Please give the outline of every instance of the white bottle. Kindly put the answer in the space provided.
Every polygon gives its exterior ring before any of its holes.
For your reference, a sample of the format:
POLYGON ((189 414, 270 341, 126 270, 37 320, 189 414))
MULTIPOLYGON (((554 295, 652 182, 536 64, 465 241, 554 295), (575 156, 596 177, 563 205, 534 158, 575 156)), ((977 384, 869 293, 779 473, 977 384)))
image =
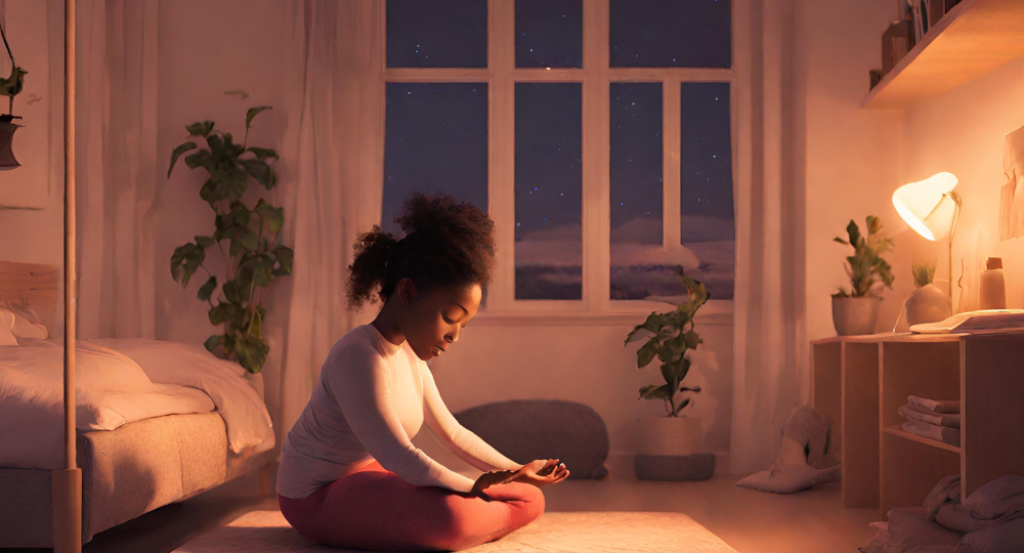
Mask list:
POLYGON ((979 306, 980 310, 1002 309, 1006 309, 1005 282, 1002 267, 1001 258, 995 257, 989 257, 987 260, 987 270, 983 271, 980 277, 979 306))

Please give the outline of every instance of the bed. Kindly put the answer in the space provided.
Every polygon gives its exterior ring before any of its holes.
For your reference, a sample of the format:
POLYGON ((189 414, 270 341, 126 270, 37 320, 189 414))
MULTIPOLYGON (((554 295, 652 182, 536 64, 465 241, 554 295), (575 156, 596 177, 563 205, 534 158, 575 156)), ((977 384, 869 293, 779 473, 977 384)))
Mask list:
MULTIPOLYGON (((269 481, 268 468, 274 453, 274 436, 262 397, 262 380, 231 363, 216 359, 200 347, 165 342, 138 340, 79 340, 76 351, 79 374, 75 441, 77 466, 81 469, 81 540, 88 543, 94 535, 164 505, 182 501, 252 471, 261 470, 264 493, 269 481), (117 387, 134 380, 138 388, 101 394, 105 408, 91 411, 82 405, 94 400, 89 389, 96 359, 129 367, 110 374, 117 387), (131 395, 149 392, 143 401, 131 395)), ((60 342, 40 340, 25 345, 0 347, 0 461, 0 533, 0 547, 53 547, 61 541, 59 511, 64 506, 53 475, 62 469, 64 421, 62 393, 48 399, 24 383, 50 379, 43 388, 60 388, 60 374, 54 377, 52 368, 63 366, 63 349, 60 342), (50 367, 42 377, 31 371, 41 363, 50 367), (13 430, 15 425, 23 427, 20 435, 13 430), (26 374, 38 380, 24 380, 26 374)), ((57 302, 57 267, 0 261, 0 299, 32 307, 49 335, 53 337, 57 302)))

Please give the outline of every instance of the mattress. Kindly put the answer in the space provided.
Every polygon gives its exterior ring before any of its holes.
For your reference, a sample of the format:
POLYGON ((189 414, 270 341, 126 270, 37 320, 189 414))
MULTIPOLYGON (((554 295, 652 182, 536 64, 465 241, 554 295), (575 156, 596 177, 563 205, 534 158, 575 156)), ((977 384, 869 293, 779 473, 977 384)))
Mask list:
MULTIPOLYGON (((159 417, 130 423, 110 431, 78 431, 78 463, 83 472, 83 542, 89 542, 95 534, 137 517, 156 508, 187 499, 271 462, 273 452, 250 448, 237 455, 229 451, 225 423, 217 412, 159 417)), ((50 471, 31 469, 0 469, 0 547, 52 547, 50 471)))

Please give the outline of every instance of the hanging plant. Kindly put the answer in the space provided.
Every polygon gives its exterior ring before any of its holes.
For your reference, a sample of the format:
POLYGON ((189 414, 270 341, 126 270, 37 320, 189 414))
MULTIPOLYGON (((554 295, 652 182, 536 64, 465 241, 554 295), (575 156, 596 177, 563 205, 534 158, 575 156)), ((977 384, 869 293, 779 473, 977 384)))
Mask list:
POLYGON ((20 165, 13 153, 13 136, 16 130, 22 126, 13 123, 14 119, 22 118, 13 114, 13 98, 24 89, 24 77, 28 72, 17 65, 9 46, 3 26, 0 24, 0 33, 12 65, 11 75, 7 78, 0 78, 0 95, 9 97, 9 104, 8 113, 0 115, 0 169, 19 167, 20 165))
MULTIPOLYGON (((204 344, 207 350, 237 362, 252 373, 260 372, 269 352, 269 346, 261 333, 267 312, 263 304, 276 277, 291 274, 293 251, 279 242, 284 222, 284 211, 260 199, 251 210, 242 200, 250 181, 254 180, 269 190, 276 186, 277 178, 270 161, 279 158, 273 149, 247 146, 247 136, 254 117, 271 107, 259 106, 247 110, 245 136, 241 144, 234 143, 232 133, 214 129, 214 121, 197 122, 185 127, 190 136, 204 139, 208 148, 201 148, 185 157, 185 163, 192 169, 203 168, 210 176, 200 190, 200 196, 215 212, 215 229, 211 236, 196 236, 195 241, 176 248, 171 259, 171 276, 185 288, 196 271, 201 267, 209 277, 198 291, 198 298, 210 304, 209 319, 212 325, 222 325, 223 332, 209 337, 204 344), (218 250, 225 265, 221 281, 206 265, 208 249, 218 250), (225 254, 224 241, 229 245, 225 254)), ((172 154, 168 179, 179 156, 198 148, 196 142, 188 141, 175 148, 172 154)))

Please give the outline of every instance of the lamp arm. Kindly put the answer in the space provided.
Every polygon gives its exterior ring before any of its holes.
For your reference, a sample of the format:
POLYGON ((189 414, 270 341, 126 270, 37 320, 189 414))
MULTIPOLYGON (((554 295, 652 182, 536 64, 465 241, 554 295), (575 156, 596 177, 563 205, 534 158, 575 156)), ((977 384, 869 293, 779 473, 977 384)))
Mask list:
MULTIPOLYGON (((962 207, 962 198, 954 191, 950 191, 948 194, 955 204, 954 213, 951 223, 948 245, 949 292, 950 315, 956 314, 953 303, 953 293, 952 252, 956 228, 962 207)), ((962 287, 958 280, 958 287, 962 287)))

